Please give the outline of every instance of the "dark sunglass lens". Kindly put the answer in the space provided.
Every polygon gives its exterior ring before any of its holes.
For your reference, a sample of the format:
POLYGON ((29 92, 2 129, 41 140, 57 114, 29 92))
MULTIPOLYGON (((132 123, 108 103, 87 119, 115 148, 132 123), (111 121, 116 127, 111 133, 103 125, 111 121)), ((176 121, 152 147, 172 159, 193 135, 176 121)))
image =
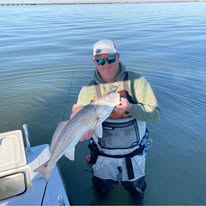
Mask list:
POLYGON ((100 59, 96 59, 97 64, 100 65, 104 65, 105 64, 105 60, 102 58, 100 59))
POLYGON ((108 56, 107 60, 109 64, 114 63, 116 59, 116 56, 114 55, 109 57, 108 56))

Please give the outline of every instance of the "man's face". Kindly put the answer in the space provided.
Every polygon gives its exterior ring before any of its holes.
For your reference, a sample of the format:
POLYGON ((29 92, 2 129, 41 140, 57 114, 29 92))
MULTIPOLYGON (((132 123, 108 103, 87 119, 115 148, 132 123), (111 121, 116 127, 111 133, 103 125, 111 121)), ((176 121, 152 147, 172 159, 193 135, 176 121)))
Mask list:
POLYGON ((119 55, 118 53, 116 54, 103 54, 97 55, 92 59, 96 67, 96 68, 100 74, 102 78, 105 82, 111 82, 115 77, 118 71, 119 67, 119 55))

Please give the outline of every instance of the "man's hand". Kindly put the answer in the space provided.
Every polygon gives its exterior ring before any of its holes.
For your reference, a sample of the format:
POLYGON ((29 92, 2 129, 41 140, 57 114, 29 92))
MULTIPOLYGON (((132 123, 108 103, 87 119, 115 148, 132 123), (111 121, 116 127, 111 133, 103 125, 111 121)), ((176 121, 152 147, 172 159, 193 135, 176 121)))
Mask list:
POLYGON ((81 142, 85 140, 87 140, 91 138, 93 134, 94 130, 95 129, 89 129, 80 139, 81 142))
POLYGON ((74 104, 72 108, 72 112, 70 116, 70 119, 74 117, 74 116, 84 107, 80 105, 74 104))
POLYGON ((122 97, 120 99, 120 104, 115 106, 114 111, 119 114, 128 113, 129 113, 131 109, 131 105, 127 99, 122 97))

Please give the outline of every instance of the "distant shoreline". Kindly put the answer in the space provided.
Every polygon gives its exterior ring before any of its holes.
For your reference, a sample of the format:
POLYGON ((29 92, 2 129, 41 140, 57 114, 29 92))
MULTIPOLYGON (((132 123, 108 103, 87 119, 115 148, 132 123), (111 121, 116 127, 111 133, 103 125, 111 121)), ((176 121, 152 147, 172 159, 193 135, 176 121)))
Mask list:
POLYGON ((109 0, 111 1, 103 0, 97 0, 97 2, 94 2, 94 0, 1 0, 0 4, 1 6, 14 5, 55 5, 74 4, 123 4, 142 3, 168 3, 186 2, 206 2, 206 0, 109 0))

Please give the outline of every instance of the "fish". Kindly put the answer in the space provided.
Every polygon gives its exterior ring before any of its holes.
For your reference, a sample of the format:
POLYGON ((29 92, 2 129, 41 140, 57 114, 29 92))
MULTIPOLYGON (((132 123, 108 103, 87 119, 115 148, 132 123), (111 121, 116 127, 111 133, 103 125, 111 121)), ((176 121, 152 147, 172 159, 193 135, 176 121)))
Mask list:
POLYGON ((59 159, 64 155, 71 160, 74 160, 75 152, 75 147, 79 141, 82 136, 92 128, 94 132, 97 131, 96 136, 102 138, 102 122, 106 120, 110 115, 114 109, 116 105, 120 104, 120 94, 113 89, 104 96, 101 97, 83 107, 68 121, 60 122, 55 131, 53 135, 52 140, 50 146, 51 156, 49 160, 45 163, 34 170, 34 172, 40 172, 43 176, 47 183, 51 175, 52 171, 56 164, 59 159))

